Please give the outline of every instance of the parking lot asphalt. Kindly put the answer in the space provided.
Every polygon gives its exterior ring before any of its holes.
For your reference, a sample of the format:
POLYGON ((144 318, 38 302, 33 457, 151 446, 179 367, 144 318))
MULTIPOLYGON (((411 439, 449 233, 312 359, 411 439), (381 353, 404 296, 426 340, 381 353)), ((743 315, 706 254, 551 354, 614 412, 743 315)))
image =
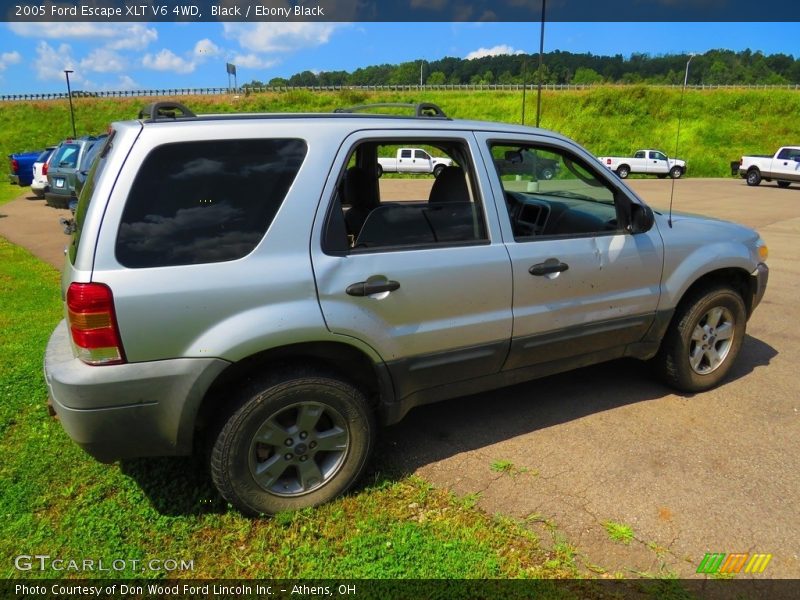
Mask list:
MULTIPOLYGON (((400 473, 414 473, 459 495, 474 494, 481 509, 521 519, 540 534, 546 545, 562 539, 575 546, 579 565, 592 573, 653 574, 693 577, 705 553, 766 553, 774 555, 761 577, 800 578, 800 454, 796 451, 800 433, 800 302, 800 187, 779 190, 773 183, 750 189, 740 180, 683 179, 675 182, 674 209, 740 222, 758 229, 770 247, 770 281, 766 296, 749 323, 743 350, 728 380, 716 390, 692 396, 678 395, 651 379, 644 364, 630 360, 612 362, 496 391, 414 409, 403 422, 385 431, 378 445, 376 465, 400 473), (612 540, 606 528, 609 522, 629 527, 634 537, 628 544, 612 540)), ((0 234, 60 269, 66 240, 57 221, 65 213, 23 196, 0 208, 0 234)), ((657 210, 668 208, 671 181, 636 179, 627 183, 657 210)), ((430 180, 387 180, 380 182, 385 198, 403 198, 408 186, 430 187, 430 180)))

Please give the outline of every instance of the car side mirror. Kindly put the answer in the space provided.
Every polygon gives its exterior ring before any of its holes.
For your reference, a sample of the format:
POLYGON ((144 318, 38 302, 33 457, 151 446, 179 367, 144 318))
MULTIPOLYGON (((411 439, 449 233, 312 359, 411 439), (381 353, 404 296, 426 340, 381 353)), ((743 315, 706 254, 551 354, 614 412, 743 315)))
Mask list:
POLYGON ((653 211, 648 205, 632 204, 630 222, 628 226, 630 233, 635 234, 647 232, 653 227, 655 220, 653 211))

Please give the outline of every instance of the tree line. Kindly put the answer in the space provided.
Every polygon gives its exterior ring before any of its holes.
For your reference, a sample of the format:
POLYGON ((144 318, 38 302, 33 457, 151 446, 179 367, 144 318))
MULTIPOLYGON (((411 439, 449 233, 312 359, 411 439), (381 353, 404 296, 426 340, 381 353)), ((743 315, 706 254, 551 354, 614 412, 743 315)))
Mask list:
MULTIPOLYGON (((266 82, 254 80, 242 87, 287 86, 331 86, 414 85, 421 83, 428 85, 497 84, 539 83, 540 77, 543 84, 590 84, 613 83, 678 84, 683 82, 687 56, 673 54, 652 56, 645 53, 635 53, 627 58, 620 54, 609 56, 558 51, 544 53, 543 67, 538 68, 539 54, 523 54, 488 56, 475 59, 448 57, 433 61, 421 60, 364 67, 352 71, 304 71, 287 78, 275 77, 266 82)), ((723 85, 758 84, 776 85, 800 83, 800 60, 786 54, 764 55, 761 51, 712 50, 693 58, 689 75, 689 84, 723 85)))

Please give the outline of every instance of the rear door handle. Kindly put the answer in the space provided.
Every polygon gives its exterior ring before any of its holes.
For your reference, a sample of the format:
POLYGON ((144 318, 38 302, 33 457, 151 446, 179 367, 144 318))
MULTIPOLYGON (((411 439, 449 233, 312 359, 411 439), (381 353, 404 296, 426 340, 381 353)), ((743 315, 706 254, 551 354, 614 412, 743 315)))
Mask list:
POLYGON ((373 282, 364 281, 351 284, 346 289, 346 293, 349 295, 359 297, 367 296, 383 292, 391 292, 400 288, 400 282, 388 280, 382 281, 371 281, 373 282))
POLYGON ((554 258, 545 260, 545 262, 536 264, 530 267, 529 273, 534 276, 543 276, 549 274, 567 271, 569 268, 568 264, 562 262, 554 258))

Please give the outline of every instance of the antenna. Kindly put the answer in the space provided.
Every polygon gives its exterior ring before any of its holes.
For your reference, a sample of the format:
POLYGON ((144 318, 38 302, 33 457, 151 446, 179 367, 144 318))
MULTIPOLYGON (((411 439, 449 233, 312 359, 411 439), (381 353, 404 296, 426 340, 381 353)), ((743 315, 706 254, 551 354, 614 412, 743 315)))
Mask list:
MULTIPOLYGON (((674 158, 677 159, 678 153, 682 114, 683 102, 688 80, 689 66, 696 53, 689 53, 689 59, 686 64, 685 75, 680 99, 678 117, 678 123, 674 158)), ((668 222, 669 227, 673 228, 672 217, 672 211, 674 192, 675 178, 672 178, 668 222)), ((669 159, 666 164, 669 168, 669 159)))

